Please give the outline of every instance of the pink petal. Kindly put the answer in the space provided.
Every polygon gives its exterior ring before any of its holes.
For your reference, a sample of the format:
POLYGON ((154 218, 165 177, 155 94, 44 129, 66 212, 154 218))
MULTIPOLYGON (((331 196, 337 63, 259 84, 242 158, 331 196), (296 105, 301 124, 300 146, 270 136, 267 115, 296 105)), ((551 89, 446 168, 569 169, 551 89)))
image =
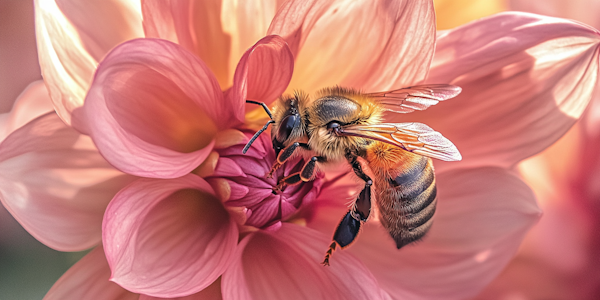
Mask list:
POLYGON ((246 175, 240 167, 240 166, 236 164, 233 160, 225 157, 221 157, 218 161, 215 171, 214 176, 225 177, 233 177, 237 176, 246 177, 246 175))
POLYGON ((138 300, 138 295, 131 293, 114 283, 109 281, 110 270, 105 257, 102 246, 98 246, 89 253, 67 271, 53 286, 43 299, 46 300, 76 300, 85 299, 108 300, 138 300))
POLYGON ((572 19, 579 21, 592 26, 596 28, 600 27, 600 21, 597 17, 598 13, 600 10, 600 2, 592 0, 577 0, 573 1, 553 0, 547 0, 542 2, 529 0, 508 0, 510 10, 522 11, 551 16, 572 19))
POLYGON ((12 132, 37 117, 46 113, 54 110, 47 91, 43 81, 39 80, 29 84, 19 96, 13 106, 11 112, 0 115, 0 141, 1 141, 12 132))
POLYGON ((221 286, 221 282, 220 278, 208 287, 199 292, 198 293, 183 297, 171 298, 162 298, 154 297, 146 295, 140 295, 139 300, 158 300, 162 299, 179 300, 222 300, 221 286))
POLYGON ((251 210, 253 217, 248 216, 248 220, 246 224, 254 227, 261 228, 265 226, 272 225, 269 223, 278 222, 281 218, 281 196, 272 194, 266 197, 268 198, 262 200, 260 204, 251 207, 247 207, 251 210))
POLYGON ((219 201, 213 194, 212 188, 201 178, 191 173, 183 177, 171 180, 141 179, 124 188, 112 201, 106 211, 103 224, 103 241, 107 258, 112 271, 111 280, 131 291, 158 297, 178 297, 190 295, 207 287, 220 276, 228 265, 237 245, 238 231, 235 224, 219 201))
POLYGON ((224 299, 259 299, 264 300, 279 299, 381 299, 385 296, 370 272, 365 268, 363 264, 347 252, 336 253, 335 262, 328 267, 324 267, 320 263, 323 259, 324 251, 328 248, 329 238, 311 229, 288 223, 284 223, 280 229, 274 232, 258 231, 245 238, 238 247, 236 259, 222 277, 222 290, 224 299))
MULTIPOLYGON (((346 251, 353 253, 367 265, 382 287, 395 299, 466 299, 475 295, 497 276, 515 253, 528 229, 535 224, 541 214, 534 197, 528 186, 508 171, 497 168, 487 168, 455 170, 439 174, 437 178, 438 204, 432 228, 422 241, 397 250, 393 241, 383 227, 376 221, 367 222, 357 240, 346 251)), ((339 220, 347 210, 346 200, 342 197, 337 199, 337 204, 320 207, 318 212, 307 225, 332 234, 339 220)))
POLYGON ((230 147, 234 145, 238 145, 247 143, 248 139, 244 133, 236 129, 229 129, 221 132, 219 134, 216 138, 215 145, 215 149, 222 149, 230 147))
POLYGON ((286 2, 278 12, 267 33, 281 35, 288 43, 296 59, 294 76, 288 90, 301 89, 310 93, 318 89, 337 85, 348 86, 370 91, 381 91, 410 85, 425 79, 433 55, 435 40, 435 19, 432 1, 393 1, 355 1, 351 3, 344 1, 315 1, 297 0, 286 2))
POLYGON ((62 251, 79 251, 92 247, 101 241, 101 225, 103 214, 108 203, 117 191, 134 179, 116 170, 101 157, 90 138, 81 134, 63 123, 55 113, 49 113, 32 121, 14 132, 0 144, 0 190, 2 203, 29 233, 47 246, 62 251))
POLYGON ((439 163, 438 169, 469 166, 492 165, 509 167, 521 160, 539 152, 555 142, 574 124, 588 104, 597 80, 598 68, 598 46, 600 42, 600 32, 579 23, 529 14, 511 12, 497 15, 477 21, 447 32, 438 39, 436 53, 428 81, 434 83, 449 83, 462 87, 462 93, 457 97, 425 111, 413 113, 408 116, 393 116, 392 120, 417 120, 430 126, 455 143, 463 156, 461 164, 439 163))
POLYGON ((232 181, 224 179, 228 182, 228 184, 231 189, 230 196, 228 200, 234 200, 242 198, 246 199, 245 198, 245 197, 248 193, 250 190, 247 186, 236 183, 232 181))
POLYGON ((198 59, 179 46, 164 40, 152 39, 138 39, 122 44, 109 53, 100 66, 86 100, 85 111, 90 134, 96 143, 100 151, 114 166, 127 173, 148 177, 173 178, 188 173, 199 165, 211 151, 214 137, 218 128, 226 128, 235 123, 230 116, 241 112, 243 106, 233 107, 223 101, 222 93, 210 70, 198 59))
POLYGON ((35 0, 36 33, 40 63, 42 74, 47 85, 54 105, 60 117, 70 125, 72 112, 83 104, 85 96, 91 82, 93 73, 99 60, 114 46, 126 40, 143 36, 139 4, 129 0, 89 1, 84 2, 68 0, 62 1, 53 1, 35 0))
MULTIPOLYGON (((279 36, 272 35, 263 38, 255 44, 252 48, 248 49, 241 59, 236 69, 233 87, 227 92, 227 96, 235 107, 244 104, 246 100, 253 100, 266 103, 268 105, 278 98, 285 90, 292 77, 294 66, 294 58, 285 41, 279 36)), ((238 111, 237 119, 244 120, 244 112, 238 111)), ((256 109, 257 105, 249 104, 247 109, 256 109)))
POLYGON ((312 203, 311 207, 302 211, 302 216, 307 222, 307 226, 321 231, 327 235, 333 236, 334 231, 344 214, 348 211, 350 202, 354 201, 364 186, 364 183, 359 183, 353 173, 351 175, 347 175, 335 181, 329 181, 323 185, 321 192, 316 200, 312 203))
POLYGON ((264 36, 278 6, 277 0, 249 1, 188 1, 142 1, 142 10, 144 17, 144 27, 147 37, 156 37, 170 40, 179 44, 202 59, 214 73, 223 90, 231 86, 235 67, 245 51, 264 36))

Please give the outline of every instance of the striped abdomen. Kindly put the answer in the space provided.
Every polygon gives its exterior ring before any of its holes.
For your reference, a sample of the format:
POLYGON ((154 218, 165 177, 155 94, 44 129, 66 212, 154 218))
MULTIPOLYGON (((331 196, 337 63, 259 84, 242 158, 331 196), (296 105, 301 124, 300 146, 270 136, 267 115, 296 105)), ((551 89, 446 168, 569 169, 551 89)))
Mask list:
POLYGON ((436 190, 434 170, 431 159, 396 148, 391 148, 384 145, 377 145, 368 150, 367 160, 376 177, 374 181, 377 192, 377 203, 380 214, 380 221, 395 241, 398 249, 420 239, 425 235, 431 226, 436 204, 436 190))

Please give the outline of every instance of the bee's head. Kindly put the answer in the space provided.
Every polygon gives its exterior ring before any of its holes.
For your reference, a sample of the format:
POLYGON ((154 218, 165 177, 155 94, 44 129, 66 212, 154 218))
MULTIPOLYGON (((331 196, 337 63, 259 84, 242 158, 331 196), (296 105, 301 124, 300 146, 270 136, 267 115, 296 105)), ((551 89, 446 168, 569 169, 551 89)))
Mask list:
POLYGON ((304 94, 297 92, 294 96, 282 97, 277 104, 274 117, 275 123, 272 131, 271 131, 273 146, 276 156, 278 155, 280 151, 294 141, 305 135, 304 127, 302 117, 303 106, 306 98, 304 94))

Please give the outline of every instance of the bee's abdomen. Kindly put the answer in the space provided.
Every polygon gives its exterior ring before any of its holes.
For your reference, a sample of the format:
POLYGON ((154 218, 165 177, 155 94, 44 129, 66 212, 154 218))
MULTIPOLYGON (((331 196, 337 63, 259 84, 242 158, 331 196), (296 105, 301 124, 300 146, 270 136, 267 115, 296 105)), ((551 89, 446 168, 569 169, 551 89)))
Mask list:
POLYGON ((425 236, 431 225, 436 206, 436 192, 435 177, 431 159, 421 156, 407 153, 400 159, 388 162, 385 171, 379 163, 371 164, 377 177, 375 183, 377 191, 377 201, 382 225, 386 228, 395 241, 398 249, 425 236))

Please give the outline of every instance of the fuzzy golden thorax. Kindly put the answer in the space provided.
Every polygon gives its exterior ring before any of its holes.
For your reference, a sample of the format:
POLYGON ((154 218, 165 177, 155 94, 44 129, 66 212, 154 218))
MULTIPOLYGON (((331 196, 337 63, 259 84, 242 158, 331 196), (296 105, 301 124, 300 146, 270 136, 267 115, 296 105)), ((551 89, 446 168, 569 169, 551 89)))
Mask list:
POLYGON ((306 131, 309 138, 308 142, 311 149, 321 156, 324 156, 331 160, 337 160, 343 158, 348 149, 360 148, 364 147, 370 142, 363 138, 348 136, 338 136, 326 127, 330 122, 336 122, 342 126, 349 125, 368 125, 380 123, 381 117, 383 111, 372 99, 357 91, 338 87, 333 88, 327 88, 319 91, 306 108, 306 131))

